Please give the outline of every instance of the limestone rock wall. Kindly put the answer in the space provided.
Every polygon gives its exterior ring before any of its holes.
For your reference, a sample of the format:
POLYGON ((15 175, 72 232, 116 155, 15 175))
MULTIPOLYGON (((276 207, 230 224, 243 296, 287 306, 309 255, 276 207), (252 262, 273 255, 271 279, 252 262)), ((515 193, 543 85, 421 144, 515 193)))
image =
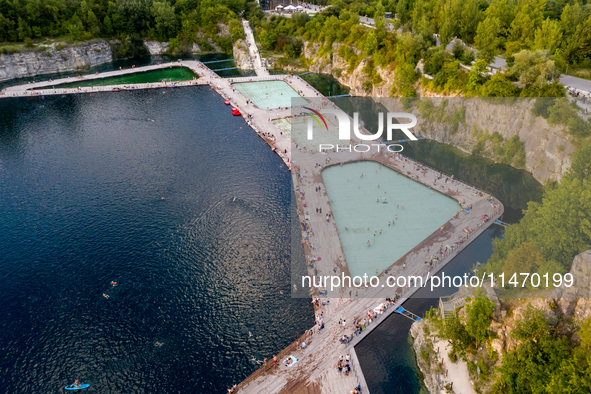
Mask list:
MULTIPOLYGON (((521 99, 513 103, 498 104, 489 99, 477 99, 449 98, 446 110, 448 114, 465 106, 465 123, 458 123, 457 131, 453 132, 453 123, 430 122, 420 117, 420 111, 415 107, 410 111, 417 116, 419 123, 412 129, 423 137, 451 145, 470 153, 479 140, 474 134, 475 127, 480 133, 485 132, 489 134, 497 132, 506 140, 516 135, 523 142, 526 155, 525 169, 533 175, 539 182, 543 183, 547 180, 559 181, 570 167, 576 147, 572 143, 573 139, 564 129, 563 125, 551 126, 543 117, 535 117, 531 110, 534 104, 534 100, 521 99)), ((391 112, 409 112, 402 108, 401 101, 394 99, 377 99, 391 112)), ((444 98, 432 98, 436 108, 440 105, 444 98)), ((490 143, 486 143, 486 147, 491 152, 490 143)))
MULTIPOLYGON (((319 57, 318 54, 321 49, 321 44, 314 42, 304 42, 304 47, 303 54, 310 64, 309 68, 311 72, 332 74, 340 83, 349 87, 351 96, 374 97, 389 97, 393 81, 393 73, 378 66, 375 69, 382 79, 381 83, 377 85, 373 85, 370 89, 365 89, 364 84, 369 78, 363 70, 367 63, 364 59, 352 72, 348 72, 349 64, 342 57, 338 55, 338 50, 344 44, 338 43, 333 43, 331 51, 319 57)), ((355 48, 349 48, 359 55, 360 51, 355 48)))
POLYGON ((98 40, 78 46, 64 46, 61 50, 55 43, 50 47, 42 49, 29 51, 22 51, 0 55, 0 80, 6 80, 14 78, 20 78, 52 73, 73 71, 85 69, 102 64, 112 62, 113 58, 111 46, 105 40, 98 40))
POLYGON ((247 70, 253 69, 253 65, 252 60, 249 53, 247 45, 244 39, 241 39, 236 41, 233 45, 233 56, 235 64, 238 69, 249 69, 247 70))
MULTIPOLYGON (((424 333, 424 328, 427 322, 423 319, 416 322, 411 325, 410 333, 413 340, 413 347, 416 357, 417 364, 423 376, 423 381, 429 393, 435 394, 439 394, 439 383, 437 374, 431 370, 430 364, 421 354, 422 351, 427 339, 424 333)), ((431 354, 428 358, 432 358, 431 354)))
MULTIPOLYGON (((572 142, 573 138, 564 131, 564 126, 551 126, 542 117, 534 117, 531 112, 534 101, 523 99, 514 104, 494 104, 490 101, 482 101, 474 99, 466 102, 466 122, 459 125, 457 131, 452 132, 452 123, 445 124, 430 122, 420 122, 414 129, 425 138, 452 145, 467 152, 471 152, 479 140, 472 134, 475 126, 480 132, 494 133, 499 132, 506 141, 516 134, 523 143, 526 156, 525 167, 541 184, 548 180, 559 181, 571 165, 573 153, 576 149, 572 142)), ((341 83, 349 87, 351 96, 389 97, 394 80, 395 72, 377 66, 376 71, 383 79, 379 85, 372 85, 370 89, 365 89, 364 82, 369 79, 363 69, 366 65, 365 59, 352 72, 348 72, 348 63, 338 55, 338 50, 342 44, 334 43, 331 50, 321 56, 317 55, 323 50, 321 44, 313 42, 304 42, 303 56, 308 60, 310 71, 321 73, 330 73, 341 83)), ((492 156, 492 143, 486 143, 484 153, 492 156)), ((387 109, 392 112, 408 112, 399 108, 391 108, 387 109)), ((431 92, 421 91, 421 96, 432 96, 431 92)), ((449 99, 449 107, 453 109, 454 99, 449 99)), ((387 99, 382 101, 383 105, 389 103, 387 99)), ((417 114, 418 110, 414 108, 413 113, 417 114)))
POLYGON ((148 41, 144 41, 144 45, 147 49, 150 55, 159 55, 168 51, 170 45, 169 42, 148 41))
MULTIPOLYGON (((496 314, 489 330, 495 334, 491 342, 491 347, 496 353, 498 357, 494 363, 494 367, 500 367, 505 353, 513 350, 521 343, 511 334, 517 327, 518 322, 522 320, 530 306, 543 312, 547 320, 559 330, 572 330, 570 323, 570 317, 577 325, 591 317, 591 300, 590 296, 591 282, 591 250, 587 250, 574 258, 570 271, 575 280, 573 287, 561 286, 552 291, 550 297, 542 298, 523 298, 510 300, 508 304, 511 309, 511 314, 506 313, 496 314)), ((424 353, 428 346, 430 338, 425 336, 424 329, 425 325, 429 324, 429 320, 423 320, 413 323, 410 332, 412 337, 417 363, 423 374, 424 382, 430 393, 439 393, 438 384, 438 374, 436 369, 432 368, 424 353)), ((464 308, 458 310, 458 318, 465 323, 467 316, 464 308)), ((490 384, 481 387, 481 392, 486 393, 490 392, 490 384)), ((458 293, 457 298, 462 298, 466 295, 458 293)))

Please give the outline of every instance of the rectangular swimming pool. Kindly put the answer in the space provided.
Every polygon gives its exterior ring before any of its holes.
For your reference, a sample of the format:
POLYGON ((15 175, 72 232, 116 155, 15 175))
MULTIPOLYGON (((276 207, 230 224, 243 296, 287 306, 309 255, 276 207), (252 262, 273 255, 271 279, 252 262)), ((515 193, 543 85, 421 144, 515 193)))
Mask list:
POLYGON ((300 96, 293 88, 285 82, 277 80, 273 81, 245 82, 239 83, 234 83, 232 86, 249 99, 258 107, 264 109, 273 109, 281 107, 290 107, 293 105, 304 105, 308 103, 305 99, 300 96))
POLYGON ((454 216, 461 208, 457 201, 376 162, 366 161, 346 164, 342 166, 331 166, 322 171, 322 175, 347 263, 351 276, 374 275, 389 267, 454 216))

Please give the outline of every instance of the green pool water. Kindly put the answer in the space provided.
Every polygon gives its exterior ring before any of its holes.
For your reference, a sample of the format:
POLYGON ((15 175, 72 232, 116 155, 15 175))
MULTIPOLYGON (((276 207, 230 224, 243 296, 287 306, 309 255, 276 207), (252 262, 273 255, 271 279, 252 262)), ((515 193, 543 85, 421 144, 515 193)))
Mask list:
POLYGON ((282 81, 262 81, 260 82, 252 82, 234 83, 233 86, 246 97, 250 99, 257 107, 265 109, 267 108, 272 109, 282 107, 290 107, 293 105, 304 105, 308 102, 303 98, 292 88, 286 83, 282 81))
POLYGON ((182 81, 191 80, 195 77, 198 77, 193 71, 185 67, 173 67, 164 69, 142 72, 120 76, 103 78, 90 80, 81 80, 67 84, 56 85, 56 87, 63 88, 97 86, 118 85, 161 82, 162 80, 169 81, 182 81))
POLYGON ((384 166, 374 162, 367 161, 329 167, 322 171, 322 175, 348 266, 351 275, 375 274, 377 269, 380 273, 399 259, 454 216, 461 208, 456 200, 439 193, 384 166), (366 245, 369 239, 371 246, 366 245), (394 223, 388 227, 388 222, 394 223))

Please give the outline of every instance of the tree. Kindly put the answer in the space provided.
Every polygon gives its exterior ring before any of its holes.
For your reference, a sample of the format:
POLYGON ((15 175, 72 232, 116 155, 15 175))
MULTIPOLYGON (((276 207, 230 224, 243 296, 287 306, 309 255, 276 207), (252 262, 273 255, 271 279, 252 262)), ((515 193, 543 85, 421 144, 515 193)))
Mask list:
POLYGON ((98 36, 100 33, 100 25, 98 20, 96 16, 92 10, 89 10, 87 14, 87 21, 88 29, 93 35, 98 36))
POLYGON ((484 60, 488 63, 492 61, 497 51, 499 31, 500 21, 495 17, 487 17, 484 21, 479 23, 476 33, 475 40, 475 47, 479 50, 478 57, 484 60))
POLYGON ((477 33, 477 28, 479 24, 482 19, 482 13, 479 8, 480 2, 472 0, 462 1, 463 7, 462 9, 459 23, 460 27, 460 37, 464 40, 469 43, 474 42, 474 38, 477 33))
POLYGON ((498 22, 499 31, 499 35, 504 39, 508 36, 511 24, 514 18, 516 13, 517 7, 514 1, 506 0, 493 0, 490 4, 485 13, 487 18, 495 18, 498 22))
POLYGON ((490 78, 482 87, 479 94, 482 97, 519 97, 519 89, 508 80, 503 74, 497 73, 490 78))
POLYGON ((462 60, 465 54, 466 50, 465 46, 459 41, 455 41, 452 50, 453 57, 459 60, 462 60))
POLYGON ((457 316, 454 316, 445 320, 445 324, 443 333, 445 338, 448 340, 452 347, 453 352, 460 355, 463 355, 470 344, 474 339, 468 332, 457 316))
POLYGON ((416 97, 416 91, 413 86, 417 80, 418 76, 413 65, 408 63, 404 63, 396 68, 394 80, 394 83, 392 87, 392 91, 393 95, 405 97, 416 97))
POLYGON ((452 55, 441 47, 436 47, 428 49, 425 59, 424 72, 435 75, 442 69, 445 63, 453 61, 452 55))
POLYGON ((310 17, 308 13, 296 13, 291 16, 293 22, 296 27, 303 27, 307 24, 306 23, 310 21, 310 17))
POLYGON ((576 28, 584 21, 585 13, 582 8, 580 2, 573 2, 571 7, 571 4, 566 4, 562 12, 560 19, 561 29, 564 33, 566 39, 571 38, 575 32, 576 28))
POLYGON ((562 32, 559 22, 551 20, 548 17, 536 31, 535 34, 533 49, 548 50, 552 54, 553 54, 561 42, 562 32))
POLYGON ((494 303, 487 298, 478 298, 473 301, 472 304, 466 306, 466 309, 468 316, 466 327, 466 331, 476 340, 476 347, 479 343, 483 343, 488 337, 488 329, 492 322, 494 307, 494 303))
POLYGON ((591 141, 587 141, 585 144, 580 147, 574 155, 573 159, 572 164, 567 175, 571 178, 591 181, 591 141))
POLYGON ((551 60, 549 52, 545 50, 537 50, 535 51, 523 50, 514 55, 514 64, 510 69, 511 73, 519 77, 519 81, 527 87, 534 85, 542 86, 552 79, 558 79, 560 74, 555 65, 554 61, 551 60))
POLYGON ((574 33, 566 45, 565 55, 568 60, 572 62, 582 62, 591 57, 591 14, 584 22, 577 25, 574 33))
POLYGON ((103 24, 104 32, 107 37, 111 37, 113 34, 113 29, 111 20, 108 15, 104 17, 103 24))
POLYGON ((18 20, 18 29, 17 27, 18 34, 18 38, 23 41, 26 37, 30 37, 32 36, 32 32, 30 28, 25 20, 19 17, 18 20))
POLYGON ((543 13, 546 0, 521 0, 518 5, 518 10, 519 10, 511 24, 511 28, 509 40, 511 41, 506 44, 506 50, 508 54, 512 54, 521 50, 531 47, 533 44, 534 33, 541 24, 543 20, 543 13))
POLYGON ((244 38, 244 31, 241 23, 236 19, 232 19, 229 24, 230 33, 232 37, 233 41, 235 41, 244 38))
POLYGON ((586 318, 580 326, 579 334, 578 334, 581 340, 580 347, 587 350, 591 350, 591 318, 586 318))
POLYGON ((364 47, 364 49, 369 57, 370 56, 377 50, 377 44, 378 46, 376 35, 374 31, 372 29, 367 35, 364 47))
POLYGON ((270 31, 264 30, 259 34, 259 43, 260 41, 262 47, 265 49, 269 50, 275 48, 277 41, 277 35, 274 31, 270 31))
POLYGON ((530 273, 537 272, 538 268, 544 264, 544 259, 538 248, 536 248, 532 243, 523 243, 518 247, 510 251, 507 256, 503 269, 506 278, 505 283, 506 287, 511 287, 513 285, 508 284, 509 279, 516 273, 518 278, 520 273, 530 273))
POLYGON ((501 392, 527 394, 532 393, 582 393, 587 391, 578 387, 573 391, 565 390, 566 386, 561 386, 556 390, 549 390, 548 386, 553 384, 552 380, 556 377, 558 372, 565 361, 571 360, 569 341, 566 337, 555 337, 550 331, 548 323, 542 311, 535 309, 529 305, 522 319, 517 319, 517 328, 511 334, 522 343, 513 351, 505 355, 502 365, 499 369, 500 375, 493 388, 493 392, 501 392))
POLYGON ((172 5, 166 1, 162 2, 155 2, 152 4, 151 11, 153 17, 154 17, 156 25, 156 30, 160 40, 166 40, 171 37, 174 37, 176 33, 177 22, 174 10, 174 6, 170 6, 172 5))
POLYGON ((68 28, 69 32, 74 40, 79 40, 81 39, 84 32, 84 27, 82 22, 78 16, 74 15, 72 19, 68 28))
POLYGON ((487 66, 487 62, 483 59, 478 59, 474 64, 472 68, 469 73, 469 77, 467 85, 466 90, 470 92, 475 92, 485 83, 486 79, 483 75, 486 71, 487 66))
POLYGON ((443 87, 447 89, 454 89, 455 83, 459 78, 460 74, 458 69, 459 67, 459 61, 453 61, 449 62, 446 62, 441 69, 435 76, 433 80, 433 84, 439 87, 443 87))
POLYGON ((587 180, 564 178, 560 186, 547 192, 544 197, 543 204, 536 210, 536 217, 532 224, 533 239, 537 245, 544 248, 543 253, 546 259, 554 260, 559 262, 566 267, 570 266, 575 255, 591 247, 591 183, 587 180))

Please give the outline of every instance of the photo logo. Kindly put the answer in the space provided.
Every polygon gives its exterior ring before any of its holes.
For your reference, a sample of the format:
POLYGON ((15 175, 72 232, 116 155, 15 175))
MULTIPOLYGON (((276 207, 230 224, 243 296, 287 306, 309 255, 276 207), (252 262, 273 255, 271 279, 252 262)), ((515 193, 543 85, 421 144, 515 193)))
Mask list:
MULTIPOLYGON (((308 115, 317 122, 321 129, 322 129, 322 125, 319 120, 318 118, 320 118, 324 124, 326 129, 327 130, 328 130, 328 126, 326 121, 325 119, 319 112, 308 107, 302 107, 314 113, 312 114, 306 114, 308 115)), ((312 131, 311 119, 309 119, 308 124, 308 140, 312 139, 311 136, 312 131)))
MULTIPOLYGON (((321 114, 332 114, 337 117, 339 125, 339 139, 348 141, 351 140, 351 125, 349 116, 344 112, 340 110, 336 110, 326 109, 318 111, 312 109, 308 107, 303 107, 314 113, 305 113, 310 116, 307 125, 307 140, 313 140, 313 118, 322 130, 322 121, 327 131, 328 127, 326 120, 321 114)), ((417 125, 417 120, 415 115, 408 113, 386 113, 386 136, 387 140, 392 140, 392 130, 401 130, 410 140, 414 141, 419 140, 409 129, 417 125), (395 119, 401 119, 411 119, 411 122, 401 124, 392 122, 395 119)), ((384 113, 378 113, 378 119, 379 125, 377 134, 362 134, 359 125, 359 117, 356 111, 353 118, 353 131, 356 137, 362 140, 368 141, 380 139, 384 131, 384 113)))

